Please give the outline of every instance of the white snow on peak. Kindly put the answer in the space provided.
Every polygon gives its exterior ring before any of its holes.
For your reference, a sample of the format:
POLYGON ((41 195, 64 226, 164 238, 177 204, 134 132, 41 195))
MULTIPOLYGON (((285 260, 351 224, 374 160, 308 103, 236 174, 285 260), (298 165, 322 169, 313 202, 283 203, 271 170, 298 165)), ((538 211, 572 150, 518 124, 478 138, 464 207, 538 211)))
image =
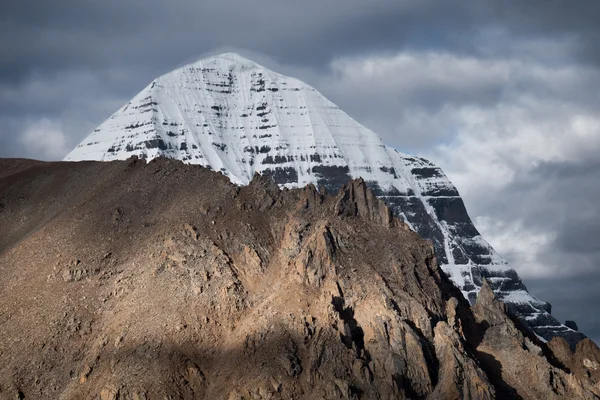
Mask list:
POLYGON ((87 137, 81 144, 65 157, 65 161, 125 159, 133 155, 151 159, 160 155, 181 159, 189 163, 205 165, 224 172, 234 183, 247 184, 255 173, 273 169, 273 165, 283 168, 294 168, 299 176, 297 182, 285 186, 299 186, 317 182, 312 170, 317 165, 348 167, 353 175, 361 176, 366 180, 376 180, 386 187, 395 186, 405 191, 411 186, 404 175, 394 176, 380 170, 394 168, 399 154, 384 145, 376 134, 359 124, 313 88, 298 80, 275 73, 234 53, 228 53, 204 59, 177 69, 155 80, 87 137))

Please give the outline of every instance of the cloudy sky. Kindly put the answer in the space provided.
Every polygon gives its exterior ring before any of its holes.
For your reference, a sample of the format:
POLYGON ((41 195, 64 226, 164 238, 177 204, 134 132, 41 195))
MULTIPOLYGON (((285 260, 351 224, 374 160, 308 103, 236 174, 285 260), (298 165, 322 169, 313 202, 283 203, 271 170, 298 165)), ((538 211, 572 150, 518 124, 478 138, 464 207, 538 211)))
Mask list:
POLYGON ((398 150, 425 156, 441 166, 457 186, 477 227, 496 249, 515 266, 532 293, 554 305, 554 313, 560 320, 575 319, 583 332, 600 342, 600 244, 600 3, 596 0, 443 0, 369 0, 252 0, 52 0, 5 0, 0 18, 0 156, 59 160, 99 124, 157 76, 206 55, 234 50, 274 70, 307 81, 398 150))

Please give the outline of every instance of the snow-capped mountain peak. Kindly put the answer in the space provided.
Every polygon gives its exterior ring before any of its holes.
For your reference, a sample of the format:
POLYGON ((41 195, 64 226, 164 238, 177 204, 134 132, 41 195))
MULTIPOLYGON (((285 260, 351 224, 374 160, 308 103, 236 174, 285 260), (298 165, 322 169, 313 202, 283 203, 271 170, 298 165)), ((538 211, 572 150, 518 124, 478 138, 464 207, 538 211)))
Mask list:
POLYGON ((234 53, 226 53, 200 60, 157 78, 95 130, 66 157, 65 161, 94 160, 123 160, 135 155, 149 160, 159 156, 175 158, 191 164, 199 164, 224 173, 236 184, 247 184, 256 172, 270 177, 282 187, 300 187, 311 183, 333 192, 352 178, 362 177, 377 194, 386 201, 396 215, 405 221, 422 236, 432 241, 441 267, 470 301, 474 300, 484 277, 488 280, 499 298, 504 301, 542 337, 563 336, 573 342, 583 335, 559 323, 549 314, 550 306, 529 294, 515 271, 498 255, 473 226, 456 189, 439 168, 424 159, 403 154, 383 144, 377 135, 354 120, 312 87, 296 79, 283 76, 234 53))

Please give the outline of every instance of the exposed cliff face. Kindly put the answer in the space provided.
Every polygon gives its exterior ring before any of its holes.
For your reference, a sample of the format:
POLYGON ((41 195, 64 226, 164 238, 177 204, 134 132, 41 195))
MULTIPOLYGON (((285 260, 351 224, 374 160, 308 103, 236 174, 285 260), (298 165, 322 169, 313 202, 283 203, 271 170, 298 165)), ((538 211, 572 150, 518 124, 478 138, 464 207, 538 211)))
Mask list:
POLYGON ((351 181, 335 194, 324 196, 313 187, 283 191, 268 178, 256 176, 248 186, 238 188, 220 174, 171 160, 158 159, 148 164, 134 160, 106 163, 36 163, 0 159, 0 200, 0 275, 0 395, 10 398, 227 398, 231 399, 344 398, 384 399, 401 398, 597 398, 600 388, 584 374, 570 375, 545 344, 510 319, 503 304, 497 302, 486 284, 473 310, 438 266, 432 245, 407 228, 360 180, 351 181))
POLYGON ((537 341, 535 337, 525 329, 521 321, 511 318, 506 305, 496 300, 490 286, 485 282, 477 298, 477 303, 473 309, 475 320, 479 326, 480 336, 475 343, 479 342, 476 347, 477 356, 492 381, 496 383, 501 398, 517 396, 524 398, 549 399, 572 398, 597 398, 600 394, 600 387, 587 379, 579 380, 556 359, 556 355, 545 345, 537 341))
POLYGON ((311 184, 334 193, 352 178, 363 178, 374 193, 386 202, 394 215, 408 223, 411 228, 433 243, 435 252, 442 268, 469 301, 473 303, 484 278, 489 281, 497 295, 541 336, 547 339, 557 335, 564 337, 573 345, 584 336, 575 330, 562 325, 550 315, 550 305, 530 295, 515 270, 504 261, 481 236, 472 223, 457 190, 438 167, 421 158, 405 155, 383 144, 378 136, 355 121, 314 89, 298 80, 280 75, 238 55, 229 53, 198 61, 156 79, 94 131, 66 157, 67 161, 90 160, 124 160, 134 155, 147 159, 163 156, 178 159, 191 164, 199 164, 221 172, 237 184, 248 184, 256 172, 268 177, 281 187, 294 188, 311 184))
POLYGON ((596 344, 588 338, 581 340, 577 345, 574 351, 568 343, 562 338, 558 337, 552 339, 548 344, 558 360, 576 376, 588 378, 596 384, 600 383, 600 350, 596 344))

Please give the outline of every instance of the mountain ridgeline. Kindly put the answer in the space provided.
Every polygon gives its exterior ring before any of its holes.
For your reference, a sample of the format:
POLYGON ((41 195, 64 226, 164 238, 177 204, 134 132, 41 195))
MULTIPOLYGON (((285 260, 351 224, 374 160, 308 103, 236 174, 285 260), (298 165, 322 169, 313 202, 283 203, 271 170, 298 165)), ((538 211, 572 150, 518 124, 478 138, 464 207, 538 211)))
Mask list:
POLYGON ((392 214, 391 209, 370 190, 363 179, 350 180, 336 192, 325 195, 313 185, 282 190, 268 177, 257 175, 245 186, 234 185, 220 173, 160 156, 147 163, 139 160, 42 163, 30 160, 0 160, 0 399, 227 399, 231 400, 338 399, 536 399, 598 399, 600 395, 600 349, 586 337, 573 348, 561 336, 543 343, 499 302, 485 279, 472 307, 439 267, 434 247, 392 214))
POLYGON ((335 193, 351 179, 362 178, 376 195, 384 200, 394 214, 421 236, 431 241, 442 269, 473 305, 485 278, 498 298, 545 340, 561 335, 573 346, 586 336, 552 318, 550 305, 531 295, 516 272, 481 236, 470 219, 457 190, 440 169, 425 159, 404 154, 384 144, 377 135, 354 120, 313 88, 299 80, 280 75, 236 54, 229 53, 207 58, 175 70, 156 79, 96 129, 66 157, 65 161, 96 160, 100 161, 123 160, 135 155, 148 161, 160 156, 177 159, 189 164, 198 164, 224 174, 235 184, 247 186, 256 172, 269 178, 283 188, 296 188, 312 184, 328 193, 335 193))

